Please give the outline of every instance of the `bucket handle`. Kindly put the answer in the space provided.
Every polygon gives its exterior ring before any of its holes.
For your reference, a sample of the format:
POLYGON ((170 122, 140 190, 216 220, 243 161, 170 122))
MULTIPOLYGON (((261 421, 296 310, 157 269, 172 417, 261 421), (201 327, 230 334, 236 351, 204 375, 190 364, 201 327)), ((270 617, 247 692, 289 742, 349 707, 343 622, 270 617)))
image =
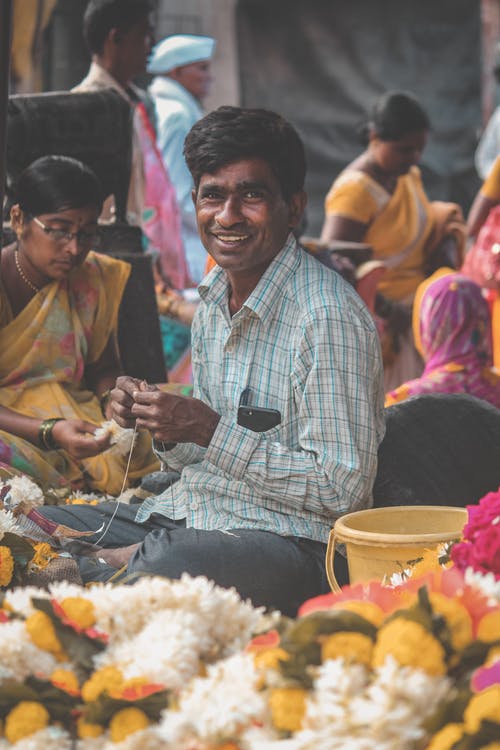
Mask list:
POLYGON ((333 527, 329 534, 325 562, 328 581, 333 592, 341 592, 341 587, 336 578, 334 570, 335 541, 335 531, 333 527))

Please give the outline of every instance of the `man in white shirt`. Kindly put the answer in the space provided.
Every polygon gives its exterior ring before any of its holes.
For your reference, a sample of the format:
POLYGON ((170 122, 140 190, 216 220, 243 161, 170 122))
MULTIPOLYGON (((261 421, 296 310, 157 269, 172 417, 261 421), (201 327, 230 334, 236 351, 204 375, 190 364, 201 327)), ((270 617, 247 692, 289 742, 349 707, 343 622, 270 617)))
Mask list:
POLYGON ((193 183, 183 155, 184 140, 191 127, 204 115, 201 103, 208 93, 212 79, 210 64, 215 48, 215 40, 209 37, 192 35, 174 35, 166 38, 154 48, 147 67, 148 72, 155 76, 149 90, 155 102, 157 114, 157 142, 176 192, 177 200, 181 213, 183 243, 191 277, 197 285, 203 278, 207 256, 198 234, 195 211, 191 195, 193 183))

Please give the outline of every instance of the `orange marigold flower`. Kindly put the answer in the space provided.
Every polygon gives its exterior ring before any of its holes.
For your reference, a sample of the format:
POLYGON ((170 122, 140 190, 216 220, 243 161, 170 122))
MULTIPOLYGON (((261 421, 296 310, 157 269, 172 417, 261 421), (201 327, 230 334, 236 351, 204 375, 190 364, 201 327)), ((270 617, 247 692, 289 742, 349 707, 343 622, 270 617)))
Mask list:
POLYGON ((397 617, 382 626, 378 632, 373 654, 373 666, 380 666, 384 663, 387 656, 391 655, 399 664, 420 669, 432 675, 442 675, 446 673, 445 652, 438 640, 420 624, 411 620, 401 617, 397 617))
POLYGON ((270 693, 269 702, 273 723, 277 730, 294 732, 301 729, 306 706, 306 692, 303 688, 287 687, 272 689, 270 693))
POLYGON ((36 646, 41 649, 53 653, 61 661, 64 657, 64 652, 62 646, 57 637, 55 629, 49 616, 43 612, 38 610, 26 619, 25 626, 31 639, 36 646))
POLYGON ((498 608, 491 611, 484 615, 480 621, 478 627, 477 636, 478 640, 488 643, 491 643, 499 639, 500 629, 500 609, 498 608))
POLYGON ((96 620, 95 609, 93 603, 89 600, 82 597, 67 597, 58 603, 67 618, 73 623, 83 630, 90 628, 95 624, 96 620))
POLYGON ((0 548, 0 587, 7 587, 11 582, 14 570, 14 561, 10 548, 2 545, 0 548))
POLYGON ((129 735, 148 727, 150 722, 146 714, 141 710, 134 707, 119 710, 112 718, 110 724, 110 732, 112 741, 116 743, 121 742, 126 739, 129 735))
POLYGON ((454 598, 450 598, 438 593, 430 593, 429 597, 433 610, 437 613, 443 616, 450 630, 452 646, 455 650, 459 651, 465 648, 473 639, 472 626, 472 620, 466 608, 454 598))
POLYGON ((5 720, 5 736, 10 743, 15 743, 24 738, 29 736, 49 725, 50 718, 49 713, 41 703, 33 701, 22 701, 10 711, 5 720))
POLYGON ((91 702, 97 699, 105 691, 109 693, 120 689, 124 681, 123 676, 120 670, 113 666, 109 666, 98 670, 92 674, 90 678, 83 684, 81 692, 84 702, 91 702))
POLYGON ((464 721, 467 732, 473 733, 478 731, 483 720, 494 722, 500 724, 500 685, 494 685, 479 693, 472 697, 464 713, 464 721))
POLYGON ((444 726, 440 731, 436 733, 425 750, 450 750, 462 737, 464 733, 464 728, 463 724, 455 723, 451 723, 444 726))
POLYGON ((43 542, 44 543, 39 543, 34 546, 35 553, 30 564, 41 569, 45 568, 49 563, 53 559, 58 557, 58 553, 52 549, 51 545, 43 542))
POLYGON ((372 658, 374 643, 370 637, 358 632, 339 632, 325 637, 321 644, 321 649, 322 661, 341 658, 348 662, 353 662, 362 664, 369 666, 372 658))
POLYGON ((63 669, 56 669, 51 675, 50 680, 52 684, 71 695, 78 696, 80 692, 79 687, 79 682, 77 676, 71 670, 63 669))
POLYGON ((77 721, 77 734, 80 739, 94 738, 98 737, 104 733, 104 727, 98 724, 89 723, 85 721, 84 717, 80 717, 77 721))

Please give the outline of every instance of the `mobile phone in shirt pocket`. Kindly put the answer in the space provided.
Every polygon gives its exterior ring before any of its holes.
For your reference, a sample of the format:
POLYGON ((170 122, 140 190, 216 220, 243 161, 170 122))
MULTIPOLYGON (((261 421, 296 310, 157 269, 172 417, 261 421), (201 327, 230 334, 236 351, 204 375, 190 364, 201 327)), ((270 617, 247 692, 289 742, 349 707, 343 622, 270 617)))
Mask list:
POLYGON ((239 425, 256 432, 265 432, 275 427, 281 423, 281 414, 279 410, 253 406, 238 406, 237 419, 238 426, 239 425))

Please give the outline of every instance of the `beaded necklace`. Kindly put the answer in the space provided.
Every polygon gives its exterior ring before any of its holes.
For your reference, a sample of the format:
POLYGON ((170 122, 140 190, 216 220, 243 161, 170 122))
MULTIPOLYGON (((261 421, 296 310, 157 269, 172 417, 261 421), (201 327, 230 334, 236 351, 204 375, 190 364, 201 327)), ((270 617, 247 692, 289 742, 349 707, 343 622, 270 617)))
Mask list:
POLYGON ((19 259, 19 250, 17 247, 14 252, 15 265, 20 276, 24 282, 28 285, 30 289, 36 293, 40 292, 40 288, 35 285, 25 274, 22 269, 19 259))

